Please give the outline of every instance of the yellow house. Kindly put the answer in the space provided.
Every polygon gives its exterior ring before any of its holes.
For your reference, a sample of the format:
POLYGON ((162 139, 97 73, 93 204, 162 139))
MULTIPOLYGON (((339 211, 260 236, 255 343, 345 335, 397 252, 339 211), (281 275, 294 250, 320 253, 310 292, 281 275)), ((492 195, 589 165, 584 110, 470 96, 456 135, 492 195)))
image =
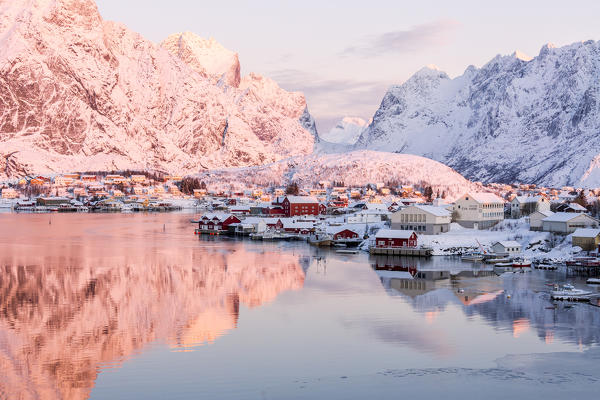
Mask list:
POLYGON ((578 228, 572 235, 572 245, 577 246, 586 251, 591 251, 597 249, 600 243, 600 229, 590 228, 578 228))

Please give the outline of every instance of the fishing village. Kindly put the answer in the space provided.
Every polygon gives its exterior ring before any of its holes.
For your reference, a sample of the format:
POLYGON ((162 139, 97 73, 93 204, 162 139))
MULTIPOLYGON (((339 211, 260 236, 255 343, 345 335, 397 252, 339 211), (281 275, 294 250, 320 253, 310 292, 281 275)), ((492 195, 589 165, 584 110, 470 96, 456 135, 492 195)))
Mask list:
MULTIPOLYGON (((598 220, 598 192, 567 187, 555 189, 537 187, 533 185, 482 185, 481 191, 466 193, 454 199, 447 199, 445 193, 433 193, 430 187, 398 186, 375 183, 360 187, 347 187, 340 183, 320 182, 319 187, 303 188, 294 183, 285 187, 253 188, 231 191, 211 189, 195 178, 124 173, 99 175, 89 174, 68 174, 52 177, 30 177, 4 184, 1 194, 0 210, 31 213, 76 212, 160 212, 171 211, 193 213, 194 234, 201 236, 242 237, 254 241, 304 241, 311 245, 348 255, 367 252, 374 256, 427 258, 440 256, 455 257, 474 266, 489 265, 496 274, 526 273, 533 270, 564 271, 565 276, 585 276, 589 285, 600 284, 600 259, 597 254, 600 243, 600 224, 598 220)), ((586 301, 596 296, 597 292, 557 282, 552 284, 552 298, 586 301)))

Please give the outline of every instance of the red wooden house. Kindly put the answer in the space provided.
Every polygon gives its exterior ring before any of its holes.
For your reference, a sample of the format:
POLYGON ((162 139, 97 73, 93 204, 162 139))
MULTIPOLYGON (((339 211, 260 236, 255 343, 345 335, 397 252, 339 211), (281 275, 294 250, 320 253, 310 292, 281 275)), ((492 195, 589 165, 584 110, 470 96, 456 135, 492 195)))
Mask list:
POLYGON ((286 196, 282 203, 282 206, 285 216, 288 217, 303 215, 319 215, 319 204, 317 200, 313 197, 305 196, 286 196))
POLYGON ((199 225, 196 233, 215 233, 226 232, 231 224, 235 223, 239 223, 242 221, 234 215, 226 215, 208 214, 204 214, 198 222, 199 225))
POLYGON ((387 248, 410 247, 417 247, 418 242, 416 232, 409 230, 401 230, 381 229, 376 233, 375 240, 375 246, 379 248, 387 248))
POLYGON ((345 229, 333 234, 333 239, 335 240, 339 240, 346 239, 344 240, 353 239, 357 239, 359 238, 359 234, 349 229, 345 229))

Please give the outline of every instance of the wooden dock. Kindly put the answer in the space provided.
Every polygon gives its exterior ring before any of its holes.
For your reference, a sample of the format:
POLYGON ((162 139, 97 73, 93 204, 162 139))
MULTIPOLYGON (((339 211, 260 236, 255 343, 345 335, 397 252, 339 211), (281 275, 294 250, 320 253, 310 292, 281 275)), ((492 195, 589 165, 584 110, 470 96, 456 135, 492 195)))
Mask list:
POLYGON ((390 247, 374 247, 374 246, 369 249, 370 254, 377 255, 391 255, 404 256, 425 257, 431 257, 434 249, 422 247, 418 248, 406 247, 388 248, 390 247))
POLYGON ((588 276, 586 277, 600 276, 600 266, 572 265, 566 265, 567 276, 588 276))

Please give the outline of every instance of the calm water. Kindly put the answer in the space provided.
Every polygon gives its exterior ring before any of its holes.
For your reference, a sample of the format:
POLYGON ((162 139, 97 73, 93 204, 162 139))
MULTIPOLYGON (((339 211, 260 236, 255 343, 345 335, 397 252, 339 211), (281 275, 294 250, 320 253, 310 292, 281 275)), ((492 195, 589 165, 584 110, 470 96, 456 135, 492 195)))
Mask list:
MULTIPOLYGON (((552 306, 546 284, 563 278, 559 273, 541 271, 497 277, 488 269, 441 257, 430 260, 373 258, 365 254, 342 255, 309 247, 306 243, 260 243, 239 240, 198 238, 186 214, 124 215, 26 215, 0 214, 0 399, 289 399, 437 398, 580 398, 596 396, 600 387, 600 308, 585 304, 552 306)), ((574 280, 576 286, 585 287, 584 280, 574 280)))

